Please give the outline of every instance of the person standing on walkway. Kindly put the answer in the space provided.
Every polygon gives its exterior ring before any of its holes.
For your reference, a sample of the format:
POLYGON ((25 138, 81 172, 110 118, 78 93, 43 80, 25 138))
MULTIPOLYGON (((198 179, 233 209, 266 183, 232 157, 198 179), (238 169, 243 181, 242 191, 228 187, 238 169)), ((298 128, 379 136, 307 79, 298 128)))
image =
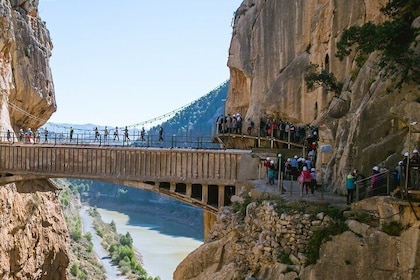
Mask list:
POLYGON ((11 137, 11 133, 9 129, 7 131, 7 141, 10 142, 11 137))
POLYGON ((357 176, 357 175, 354 169, 353 171, 346 176, 346 181, 347 199, 347 203, 348 205, 352 203, 353 203, 354 196, 355 184, 357 176))
POLYGON ((70 142, 71 142, 73 138, 74 130, 71 126, 70 128, 70 132, 69 136, 70 142))
POLYGON ((164 141, 163 136, 163 128, 164 127, 160 126, 159 131, 159 141, 164 141))
POLYGON ((145 141, 145 129, 146 128, 142 127, 141 132, 141 141, 145 141))
POLYGON ((124 132, 124 141, 128 141, 126 142, 130 141, 129 134, 129 132, 127 127, 126 125, 124 132))
POLYGON ((109 134, 109 132, 107 128, 107 126, 105 126, 104 133, 104 142, 106 142, 109 134))
POLYGON ((118 127, 115 127, 114 136, 114 142, 117 138, 119 142, 119 136, 118 127))
POLYGON ((48 142, 48 134, 49 132, 47 128, 45 128, 44 131, 44 138, 45 142, 48 142))

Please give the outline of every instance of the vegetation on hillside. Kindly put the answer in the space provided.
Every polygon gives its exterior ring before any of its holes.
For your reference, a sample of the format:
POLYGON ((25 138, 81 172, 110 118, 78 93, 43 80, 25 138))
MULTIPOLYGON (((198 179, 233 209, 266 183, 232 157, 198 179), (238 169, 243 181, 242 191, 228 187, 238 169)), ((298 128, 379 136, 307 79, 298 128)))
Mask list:
POLYGON ((80 210, 80 197, 77 188, 64 179, 55 179, 55 183, 59 185, 62 189, 59 196, 64 217, 66 222, 70 237, 70 263, 67 272, 67 279, 71 280, 98 279, 106 279, 105 272, 97 257, 97 256, 93 250, 92 236, 90 233, 82 234, 81 221, 79 214, 80 210))
MULTIPOLYGON (((218 115, 223 114, 224 105, 223 101, 227 96, 229 81, 226 81, 218 87, 196 101, 181 111, 177 112, 174 117, 162 123, 165 135, 171 135, 191 137, 211 137, 212 128, 216 125, 215 124, 218 115)), ((152 135, 157 135, 160 126, 156 126, 149 129, 148 133, 152 135)))
POLYGON ((376 51, 380 51, 381 55, 379 66, 387 72, 392 72, 397 69, 403 72, 403 79, 413 79, 420 82, 420 56, 411 47, 420 33, 420 29, 412 26, 414 19, 420 16, 420 0, 391 0, 385 7, 381 8, 381 12, 389 19, 379 24, 368 22, 361 26, 352 26, 344 31, 340 40, 337 44, 337 57, 342 60, 353 52, 356 54, 355 60, 360 67, 372 52, 376 51))
MULTIPOLYGON (((381 55, 378 67, 384 70, 384 75, 393 73, 397 70, 402 73, 402 81, 413 80, 420 83, 420 56, 413 48, 416 38, 420 33, 420 29, 412 26, 413 20, 420 16, 420 0, 392 0, 380 10, 387 18, 387 20, 379 24, 368 22, 361 26, 352 26, 344 30, 339 42, 337 44, 337 51, 336 55, 341 61, 346 57, 353 53, 355 57, 356 64, 360 67, 364 64, 370 54, 377 50, 381 55)), ((305 79, 308 90, 313 90, 322 85, 327 91, 331 91, 338 95, 341 91, 342 87, 342 83, 338 82, 334 74, 324 69, 318 70, 318 65, 312 63, 306 68, 305 79)))
POLYGON ((129 279, 146 280, 159 280, 161 277, 154 277, 149 276, 142 266, 141 263, 141 257, 134 251, 133 244, 133 240, 129 232, 124 235, 117 233, 115 224, 113 221, 109 224, 104 223, 101 219, 100 215, 96 208, 90 208, 90 214, 94 219, 94 227, 97 233, 102 239, 102 245, 110 254, 113 262, 118 266, 121 273, 129 279))

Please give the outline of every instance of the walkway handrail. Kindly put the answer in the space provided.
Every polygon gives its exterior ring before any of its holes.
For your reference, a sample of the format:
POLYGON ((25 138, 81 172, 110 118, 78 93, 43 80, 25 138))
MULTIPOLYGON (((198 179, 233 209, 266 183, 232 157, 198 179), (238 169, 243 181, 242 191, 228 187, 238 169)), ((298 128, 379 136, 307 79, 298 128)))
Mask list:
POLYGON ((355 181, 356 187, 356 201, 370 197, 378 195, 390 195, 390 170, 386 170, 376 174, 374 174, 368 177, 355 181), (378 176, 378 182, 374 187, 371 183, 373 176, 378 176), (383 179, 386 178, 386 184, 385 186, 383 179))

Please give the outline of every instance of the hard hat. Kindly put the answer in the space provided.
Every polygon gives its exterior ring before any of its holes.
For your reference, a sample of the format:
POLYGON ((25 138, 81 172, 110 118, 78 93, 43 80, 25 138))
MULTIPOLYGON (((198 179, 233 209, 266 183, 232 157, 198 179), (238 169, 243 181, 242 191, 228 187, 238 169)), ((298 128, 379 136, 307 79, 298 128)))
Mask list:
POLYGON ((403 161, 399 161, 398 165, 402 165, 403 163, 403 161))
POLYGON ((295 155, 294 158, 297 159, 298 157, 299 156, 295 155))
POLYGON ((269 162, 272 164, 274 164, 274 161, 272 160, 269 162))
POLYGON ((302 170, 304 171, 307 171, 307 167, 305 166, 304 165, 302 170))
POLYGON ((311 168, 311 171, 314 172, 315 170, 315 168, 311 168))
POLYGON ((408 151, 407 153, 406 151, 404 154, 405 157, 408 157, 409 155, 408 151))
POLYGON ((419 152, 416 148, 415 150, 414 148, 413 153, 419 153, 419 152))
POLYGON ((268 161, 270 161, 270 158, 268 157, 265 159, 268 161))
POLYGON ((379 171, 379 170, 378 166, 374 166, 372 169, 375 171, 379 171))

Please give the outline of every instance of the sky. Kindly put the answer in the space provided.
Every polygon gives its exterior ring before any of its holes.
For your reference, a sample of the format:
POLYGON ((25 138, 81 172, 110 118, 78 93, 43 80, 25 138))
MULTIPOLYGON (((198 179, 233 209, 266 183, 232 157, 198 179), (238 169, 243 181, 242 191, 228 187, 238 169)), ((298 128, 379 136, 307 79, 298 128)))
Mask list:
POLYGON ((229 78, 227 63, 229 47, 232 34, 232 18, 242 0, 163 0, 159 1, 133 0, 40 0, 39 15, 48 28, 54 48, 50 62, 55 90, 57 110, 48 121, 56 123, 89 124, 116 126, 135 125, 166 114, 194 101, 217 87, 229 78))

